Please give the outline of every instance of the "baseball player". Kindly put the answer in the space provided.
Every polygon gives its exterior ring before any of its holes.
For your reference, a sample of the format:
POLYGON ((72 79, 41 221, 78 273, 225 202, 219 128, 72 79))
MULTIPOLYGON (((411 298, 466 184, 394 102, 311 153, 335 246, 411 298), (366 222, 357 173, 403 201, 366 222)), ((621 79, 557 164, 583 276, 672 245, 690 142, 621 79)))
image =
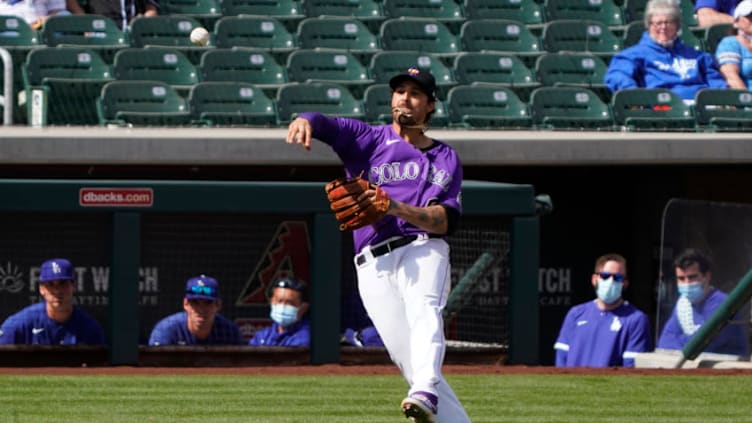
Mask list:
POLYGON ((152 330, 149 341, 149 346, 170 345, 238 345, 243 343, 239 329, 234 323, 218 313, 221 308, 221 300, 219 296, 219 285, 216 279, 205 275, 201 275, 188 279, 183 302, 184 311, 173 314, 159 321, 152 330))
POLYGON ((104 333, 99 323, 84 311, 74 304, 75 278, 73 265, 67 259, 55 258, 44 262, 40 268, 39 291, 44 301, 29 306, 7 318, 0 328, 0 344, 68 345, 101 345, 105 343, 104 333))
POLYGON ((315 112, 302 113, 289 126, 286 142, 299 144, 310 150, 312 137, 328 144, 340 157, 348 176, 364 175, 376 188, 364 192, 364 199, 388 196, 390 201, 386 215, 374 224, 354 230, 355 263, 360 294, 365 308, 392 358, 409 384, 407 395, 401 404, 402 413, 415 422, 464 423, 470 420, 457 397, 443 377, 441 371, 445 350, 445 343, 442 314, 450 289, 449 245, 443 238, 455 228, 461 212, 461 194, 462 168, 457 154, 450 146, 426 135, 427 124, 435 108, 435 78, 427 71, 413 67, 390 79, 393 122, 387 125, 371 126, 357 120, 327 117, 315 112))
POLYGON ((619 254, 606 254, 596 260, 594 273, 591 277, 591 282, 596 291, 596 299, 573 307, 567 313, 555 345, 557 367, 575 367, 579 366, 596 367, 619 366, 634 367, 634 358, 636 353, 652 351, 652 337, 648 318, 644 313, 622 298, 622 290, 629 285, 626 276, 626 259, 619 254))

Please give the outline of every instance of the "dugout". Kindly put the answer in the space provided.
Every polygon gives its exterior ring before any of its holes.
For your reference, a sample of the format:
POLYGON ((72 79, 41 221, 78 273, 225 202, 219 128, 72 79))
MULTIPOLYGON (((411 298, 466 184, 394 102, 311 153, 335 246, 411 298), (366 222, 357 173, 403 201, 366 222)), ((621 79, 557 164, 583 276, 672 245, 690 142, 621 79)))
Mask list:
MULTIPOLYGON (((185 279, 203 273, 216 277, 221 283, 222 314, 237 322, 246 335, 269 323, 265 287, 272 279, 289 274, 311 282, 312 346, 304 353, 312 364, 341 362, 340 336, 343 304, 354 283, 349 235, 340 233, 323 193, 324 182, 248 182, 121 180, 35 180, 5 179, 0 184, 0 260, 0 316, 2 320, 23 307, 39 300, 37 285, 39 264, 51 257, 68 257, 76 268, 76 302, 102 322, 108 341, 105 359, 88 349, 80 350, 92 357, 89 362, 119 365, 143 364, 144 356, 154 357, 152 349, 144 346, 150 330, 159 319, 181 310, 185 279)), ((474 351, 488 347, 507 352, 508 363, 536 364, 538 360, 538 303, 539 205, 532 185, 465 180, 463 188, 464 219, 457 233, 448 239, 452 247, 453 284, 462 286, 462 294, 451 299, 446 318, 448 339, 454 347, 474 351)), ((0 350, 0 365, 38 365, 57 356, 47 348, 7 346, 0 350)), ((217 348, 218 356, 260 357, 260 364, 268 364, 269 351, 260 353, 251 347, 217 348)))

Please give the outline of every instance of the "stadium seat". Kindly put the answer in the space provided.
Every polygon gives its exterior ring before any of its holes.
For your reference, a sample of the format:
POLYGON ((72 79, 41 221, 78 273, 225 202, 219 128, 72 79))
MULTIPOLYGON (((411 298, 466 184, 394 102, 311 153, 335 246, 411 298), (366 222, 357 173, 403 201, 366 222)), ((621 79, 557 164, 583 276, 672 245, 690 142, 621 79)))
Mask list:
POLYGON ((263 49, 271 53, 279 64, 286 62, 288 55, 297 48, 297 41, 293 33, 289 31, 283 23, 273 17, 261 16, 242 15, 240 16, 225 16, 218 21, 215 26, 215 41, 217 49, 246 48, 263 49))
POLYGON ((465 0, 464 5, 466 17, 468 21, 482 19, 498 19, 513 20, 526 25, 530 25, 543 24, 544 18, 541 6, 534 0, 465 0))
POLYGON ((88 15, 53 15, 46 20, 43 28, 40 33, 40 37, 43 43, 50 47, 63 46, 84 46, 97 52, 106 63, 112 63, 116 52, 129 46, 125 34, 113 20, 105 16, 88 15))
POLYGON ((188 101, 194 121, 198 121, 213 126, 272 126, 277 124, 277 116, 274 102, 264 94, 263 90, 247 82, 202 82, 193 86, 188 97, 188 101))
POLYGON ((300 47, 306 49, 324 48, 348 51, 357 57, 365 64, 369 62, 371 57, 380 50, 378 37, 372 33, 364 23, 353 17, 334 17, 322 16, 314 18, 308 18, 301 21, 298 27, 297 38, 300 47))
POLYGON ((696 94, 694 108, 697 121, 701 127, 718 131, 752 131, 752 92, 746 90, 724 89, 702 89, 696 94))
POLYGON ((352 95, 346 86, 330 82, 313 82, 309 83, 292 83, 282 86, 278 91, 276 100, 279 125, 286 125, 296 117, 300 112, 315 111, 329 115, 353 118, 362 120, 365 116, 362 103, 352 95))
POLYGON ((449 92, 447 102, 450 125, 468 128, 488 128, 501 129, 527 128, 531 127, 531 120, 526 103, 519 99, 515 93, 507 87, 489 85, 483 86, 477 85, 473 86, 463 85, 452 88, 449 92))
POLYGON ((644 13, 647 1, 648 0, 624 0, 622 7, 624 13, 625 25, 636 21, 643 21, 644 17, 644 13))
POLYGON ((449 89, 457 84, 451 68, 445 64, 440 58, 431 54, 414 51, 383 51, 374 55, 369 66, 369 73, 372 79, 378 83, 388 83, 391 78, 396 75, 405 72, 408 67, 412 66, 416 66, 421 69, 425 69, 429 70, 436 80, 437 90, 437 97, 444 100, 449 89))
POLYGON ((98 120, 95 102, 104 84, 112 80, 112 69, 94 50, 76 47, 34 49, 30 52, 22 69, 26 99, 31 98, 32 89, 40 88, 45 91, 47 99, 47 125, 96 125, 98 120))
MULTIPOLYGON (((364 98, 365 120, 372 124, 388 124, 393 123, 391 101, 392 90, 388 84, 374 84, 365 89, 364 98)), ((429 127, 446 127, 448 124, 448 113, 445 103, 438 99, 435 103, 435 110, 429 122, 429 127)))
POLYGON ((613 0, 600 0, 596 1, 588 0, 545 0, 544 7, 547 22, 558 20, 574 20, 578 19, 583 20, 597 21, 609 27, 617 27, 625 23, 621 7, 616 4, 613 0))
POLYGON ((457 81, 461 84, 473 84, 490 83, 507 87, 513 90, 523 101, 527 101, 532 90, 541 86, 534 74, 517 56, 511 54, 496 52, 466 52, 458 55, 455 59, 453 68, 457 81))
POLYGON ((415 18, 401 17, 403 18, 388 19, 382 24, 380 31, 381 47, 386 50, 418 51, 424 53, 431 53, 441 56, 455 56, 461 49, 458 38, 444 24, 433 19, 425 18, 415 18))
POLYGON ((698 23, 695 11, 694 10, 694 1, 679 1, 678 3, 680 7, 682 16, 682 26, 690 28, 697 27, 699 23, 698 23))
POLYGON ((170 85, 159 81, 112 81, 105 84, 96 103, 100 125, 137 126, 176 126, 187 125, 191 123, 191 114, 184 98, 179 95, 170 85))
MULTIPOLYGON (((18 90, 23 88, 22 68, 28 54, 32 49, 40 47, 38 36, 37 32, 32 29, 24 19, 13 16, 0 16, 0 47, 4 48, 10 53, 13 64, 13 90, 17 92, 18 90)), ((12 95, 14 107, 13 114, 15 123, 20 123, 24 121, 25 110, 19 102, 17 95, 12 95)), ((0 82, 4 84, 4 74, 0 72, 0 82)), ((0 110, 4 110, 5 101, 0 104, 0 110)))
POLYGON ((609 105, 604 102, 592 91, 586 88, 564 87, 542 87, 533 91, 530 102, 533 122, 540 129, 558 129, 581 130, 612 129, 614 124, 612 114, 609 105))
POLYGON ((595 92, 605 102, 609 102, 612 94, 603 81, 608 67, 604 60, 597 56, 587 53, 549 53, 539 57, 534 68, 539 81, 545 86, 570 86, 587 88, 595 92))
POLYGON ((309 17, 327 16, 354 17, 366 24, 372 33, 377 33, 380 25, 385 19, 381 0, 361 0, 357 1, 349 0, 305 0, 303 4, 305 15, 309 17))
MULTIPOLYGON (((644 21, 635 21, 627 25, 623 34, 623 47, 626 48, 638 43, 645 31, 644 21)), ((699 51, 704 50, 703 41, 699 38, 687 27, 683 26, 679 35, 683 43, 694 48, 694 49, 699 51)))
POLYGON ((678 95, 667 89, 654 89, 637 88, 617 91, 613 96, 612 107, 615 123, 629 130, 644 131, 680 130, 686 131, 695 129, 696 121, 691 109, 678 95))
POLYGON ((526 25, 516 21, 503 19, 479 19, 466 21, 460 29, 460 39, 463 51, 476 52, 491 50, 512 53, 522 58, 527 67, 532 67, 536 59, 542 52, 541 40, 529 30, 526 25))
POLYGON ((546 23, 543 30, 542 43, 545 51, 555 53, 564 51, 575 52, 589 52, 593 54, 609 58, 622 49, 622 40, 616 37, 606 25, 598 21, 573 19, 571 20, 559 20, 546 23))
POLYGON ((383 7, 384 15, 389 19, 394 18, 407 17, 426 18, 440 22, 447 26, 452 32, 456 34, 460 26, 465 20, 464 12, 461 5, 452 0, 383 0, 383 7))
POLYGON ((252 83, 255 87, 263 89, 268 95, 275 97, 277 89, 289 81, 286 67, 277 63, 271 54, 262 50, 240 49, 217 49, 206 52, 203 56, 200 67, 202 81, 228 81, 252 83))
POLYGON ((271 17, 276 19, 283 23, 289 32, 294 33, 299 22, 306 17, 300 1, 298 0, 220 0, 221 11, 223 16, 252 15, 271 17))
POLYGON ((367 86, 374 82, 369 76, 367 68, 353 55, 345 51, 318 49, 314 50, 298 50, 290 54, 287 63, 288 76, 291 82, 331 82, 346 86, 349 91, 358 98, 362 98, 363 92, 367 86))
POLYGON ((737 34, 732 23, 724 23, 722 24, 716 24, 706 28, 704 30, 703 44, 706 51, 712 55, 714 55, 718 44, 724 37, 737 34))
MULTIPOLYGON (((135 19, 131 22, 129 34, 131 47, 139 48, 155 46, 173 48, 180 51, 194 64, 199 64, 201 55, 212 47, 201 47, 193 45, 190 39, 190 34, 193 29, 202 25, 199 21, 191 17, 176 15, 165 15, 163 16, 141 17, 135 19)), ((209 41, 209 46, 214 45, 213 41, 209 41)))
POLYGON ((159 0, 159 5, 162 14, 169 15, 179 15, 188 16, 195 19, 211 32, 217 20, 222 17, 220 5, 219 4, 220 0, 159 0))
POLYGON ((187 57, 177 50, 168 48, 149 48, 145 49, 129 48, 118 52, 115 56, 113 68, 115 80, 148 80, 165 82, 180 91, 182 95, 186 96, 191 86, 200 81, 197 67, 190 62, 187 57))

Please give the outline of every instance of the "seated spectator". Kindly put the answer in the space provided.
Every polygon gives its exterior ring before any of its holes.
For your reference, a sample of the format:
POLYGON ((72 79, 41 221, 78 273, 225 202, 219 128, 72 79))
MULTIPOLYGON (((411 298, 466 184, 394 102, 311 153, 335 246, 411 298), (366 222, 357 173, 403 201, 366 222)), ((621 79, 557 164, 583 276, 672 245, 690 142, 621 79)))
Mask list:
POLYGON ((732 16, 739 0, 696 0, 694 7, 699 27, 709 27, 716 24, 729 23, 733 23, 734 19, 732 16))
POLYGON ((184 311, 173 314, 159 321, 152 330, 149 341, 149 346, 170 345, 235 345, 244 344, 238 327, 231 321, 219 314, 222 304, 219 295, 219 285, 216 279, 203 275, 188 279, 183 304, 184 311))
POLYGON ((39 30, 49 16, 60 14, 70 14, 66 8, 66 0, 5 0, 0 2, 0 15, 9 16, 16 16, 23 19, 35 30, 39 30))
POLYGON ((126 30, 133 19, 140 16, 157 16, 159 7, 157 0, 87 0, 83 2, 84 6, 81 5, 80 0, 67 0, 67 7, 70 12, 77 15, 86 14, 93 14, 102 15, 111 18, 119 25, 121 29, 126 30))
POLYGON ((649 0, 645 10, 645 24, 647 29, 637 44, 622 51, 612 58, 605 76, 605 83, 612 92, 632 88, 665 88, 674 91, 687 103, 692 104, 697 91, 704 88, 726 88, 726 83, 716 66, 712 56, 705 52, 698 51, 691 47, 684 45, 678 35, 681 27, 681 12, 675 0, 649 0))
POLYGON ((272 326, 258 330, 248 344, 254 346, 271 346, 306 347, 310 346, 310 323, 306 315, 309 307, 306 283, 293 278, 283 278, 274 284, 270 298, 270 316, 273 322, 272 326))
POLYGON ((720 71, 726 80, 729 88, 748 90, 752 81, 752 0, 743 0, 737 7, 734 12, 734 26, 736 30, 736 35, 731 35, 726 37, 721 40, 716 49, 716 59, 718 63, 720 71))
POLYGON ((66 345, 101 345, 105 343, 104 333, 99 323, 84 311, 74 304, 75 279, 73 266, 67 259, 56 258, 44 262, 40 268, 39 291, 44 301, 31 305, 12 315, 0 327, 0 344, 66 345))
MULTIPOLYGON (((710 259, 704 252, 694 249, 686 249, 674 261, 675 272, 679 297, 670 317, 664 326, 657 345, 658 348, 680 350, 726 299, 728 295, 711 286, 712 272, 712 264, 710 259)), ((705 348, 704 352, 745 356, 749 354, 749 348, 744 329, 739 325, 726 325, 705 348)), ((739 320, 740 316, 735 316, 733 320, 739 320)))

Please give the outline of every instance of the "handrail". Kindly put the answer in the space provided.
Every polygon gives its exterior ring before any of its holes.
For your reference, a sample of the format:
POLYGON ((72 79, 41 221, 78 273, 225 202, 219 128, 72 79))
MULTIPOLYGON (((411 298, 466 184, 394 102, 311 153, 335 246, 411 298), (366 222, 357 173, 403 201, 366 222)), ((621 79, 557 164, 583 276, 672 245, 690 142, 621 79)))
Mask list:
POLYGON ((7 126, 12 125, 13 119, 12 115, 14 103, 13 84, 13 60, 9 52, 5 48, 0 48, 0 58, 2 59, 4 68, 4 79, 3 96, 4 100, 3 115, 3 124, 7 126))

